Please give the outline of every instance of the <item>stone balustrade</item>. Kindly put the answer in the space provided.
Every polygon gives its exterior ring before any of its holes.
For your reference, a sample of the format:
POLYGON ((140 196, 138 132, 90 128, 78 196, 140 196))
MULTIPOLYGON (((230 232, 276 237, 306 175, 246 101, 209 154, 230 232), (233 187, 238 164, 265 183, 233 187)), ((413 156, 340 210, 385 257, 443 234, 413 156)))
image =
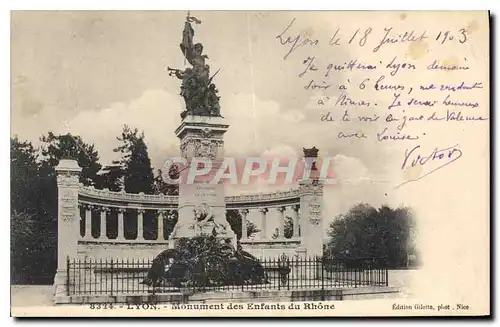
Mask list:
MULTIPOLYGON (((156 195, 144 194, 145 193, 134 194, 122 192, 114 192, 106 189, 102 190, 80 184, 79 191, 79 201, 83 203, 92 204, 96 203, 106 205, 110 207, 121 207, 125 206, 129 208, 147 208, 160 210, 163 209, 177 209, 178 201, 178 196, 160 194, 156 195)), ((285 205, 299 204, 300 200, 300 194, 298 189, 292 189, 287 191, 280 191, 268 193, 260 193, 247 195, 229 196, 225 197, 226 208, 229 210, 247 209, 265 207, 279 207, 285 205)))
MULTIPOLYGON (((170 215, 178 210, 178 196, 163 195, 134 194, 97 189, 77 184, 78 194, 77 200, 80 214, 80 232, 78 242, 86 247, 104 244, 147 246, 171 245, 168 239, 170 231, 165 228, 167 219, 171 219, 170 215)), ((242 233, 240 242, 245 249, 257 253, 263 249, 268 248, 277 251, 285 250, 302 249, 310 242, 314 242, 316 232, 310 233, 314 228, 321 229, 314 217, 318 215, 318 204, 313 197, 321 196, 316 184, 311 183, 307 185, 301 185, 296 189, 266 193, 249 194, 225 197, 226 211, 238 211, 241 218, 241 230, 246 231, 250 221, 254 223, 260 231, 250 237, 246 233, 242 233), (286 232, 286 221, 291 218, 292 232, 286 232)))
POLYGON ((156 207, 159 209, 168 208, 172 209, 177 208, 178 198, 177 196, 171 196, 162 194, 156 195, 151 195, 142 193, 136 194, 121 192, 114 192, 106 189, 102 190, 80 184, 79 191, 79 198, 80 202, 91 204, 93 203, 104 204, 111 207, 123 207, 123 206, 139 208, 146 207, 156 207))
MULTIPOLYGON (((79 241, 86 242, 145 243, 169 243, 164 232, 165 219, 168 213, 177 210, 178 202, 178 196, 173 196, 161 194, 157 195, 142 194, 134 194, 97 189, 79 184, 78 200, 79 206, 84 209, 80 219, 84 221, 84 231, 79 241), (144 234, 145 212, 153 212, 156 219, 156 239, 145 239, 144 234), (125 237, 125 213, 130 213, 137 225, 135 238, 125 237), (108 220, 111 215, 116 215, 117 220, 115 233, 116 237, 110 239, 107 234, 108 226, 108 220), (99 235, 95 237, 92 234, 92 213, 95 211, 99 213, 99 235)), ((297 240, 300 236, 299 210, 300 198, 299 190, 293 190, 235 196, 226 196, 226 210, 238 210, 242 219, 241 224, 242 231, 247 230, 249 213, 260 212, 260 227, 259 240, 273 243, 292 242, 292 239, 297 240), (284 232, 286 207, 292 211, 293 229, 293 234, 291 238, 286 238, 284 232), (277 221, 279 226, 277 238, 271 238, 269 234, 269 216, 277 221)), ((247 233, 243 233, 240 242, 250 244, 255 240, 249 240, 247 233)))
POLYGON ((151 210, 142 208, 110 206, 97 204, 91 204, 80 202, 79 206, 83 214, 79 215, 83 221, 84 231, 79 241, 86 242, 102 242, 125 243, 168 243, 164 231, 165 220, 174 210, 161 209, 159 210, 151 210), (153 212, 156 218, 156 239, 145 239, 144 234, 144 217, 147 212, 153 212), (135 214, 136 221, 137 225, 135 238, 125 238, 125 213, 131 213, 135 214), (92 216, 93 212, 99 213, 99 234, 96 238, 92 233, 93 221, 92 216), (115 225, 114 232, 115 237, 108 237, 108 221, 111 215, 116 215, 117 221, 115 225))
MULTIPOLYGON (((126 206, 120 207, 116 205, 112 206, 94 203, 78 202, 81 209, 80 219, 82 220, 83 230, 80 241, 85 242, 103 242, 126 243, 168 243, 164 230, 165 220, 169 214, 173 214, 174 209, 151 209, 142 207, 140 208, 126 206), (144 236, 144 230, 145 214, 150 211, 154 214, 156 222, 156 233, 157 237, 154 239, 146 239, 144 236), (125 237, 125 213, 129 213, 137 223, 135 238, 125 237), (111 215, 116 215, 117 223, 116 221, 114 233, 115 237, 108 237, 108 221, 111 215), (93 225, 95 221, 92 214, 97 212, 99 231, 98 236, 92 235, 93 225)), ((256 212, 260 213, 260 227, 259 238, 250 240, 247 233, 243 233, 240 242, 250 244, 266 242, 270 243, 295 242, 300 239, 300 222, 299 205, 293 205, 291 206, 269 207, 264 207, 257 209, 240 209, 239 213, 241 217, 241 230, 246 232, 248 225, 248 218, 249 214, 256 212), (279 228, 276 239, 269 236, 268 221, 270 215, 272 219, 277 219, 279 228), (293 223, 293 234, 287 238, 285 234, 285 222, 287 210, 293 212, 291 216, 293 223)))

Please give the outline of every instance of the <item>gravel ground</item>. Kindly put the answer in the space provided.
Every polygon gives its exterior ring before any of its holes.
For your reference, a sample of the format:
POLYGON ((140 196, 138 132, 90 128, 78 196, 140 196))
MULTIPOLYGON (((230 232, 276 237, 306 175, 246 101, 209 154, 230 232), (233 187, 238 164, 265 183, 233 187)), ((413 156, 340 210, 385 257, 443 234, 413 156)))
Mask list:
POLYGON ((15 307, 16 306, 22 307, 23 306, 53 306, 53 285, 11 285, 11 306, 15 307))

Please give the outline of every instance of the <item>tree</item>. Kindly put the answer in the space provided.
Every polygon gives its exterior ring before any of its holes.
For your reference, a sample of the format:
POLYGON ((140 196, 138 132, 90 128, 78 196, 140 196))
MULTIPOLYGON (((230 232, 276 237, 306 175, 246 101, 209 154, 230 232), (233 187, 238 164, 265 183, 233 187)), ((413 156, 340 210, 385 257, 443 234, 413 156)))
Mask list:
POLYGON ((99 178, 97 174, 101 167, 98 162, 99 156, 93 145, 86 144, 80 137, 69 134, 63 135, 56 135, 50 132, 45 136, 41 137, 42 144, 40 149, 36 149, 28 142, 21 142, 16 138, 11 139, 11 226, 12 234, 11 245, 12 267, 12 283, 52 283, 57 264, 57 213, 58 205, 57 184, 55 167, 61 159, 69 157, 76 158, 82 170, 80 181, 85 185, 97 185, 99 178))
MULTIPOLYGON (((161 169, 158 169, 154 181, 155 194, 175 195, 179 195, 179 188, 178 184, 170 184, 164 181, 163 177, 163 173, 161 169)), ((179 177, 179 170, 176 164, 170 166, 168 174, 169 174, 170 179, 174 180, 179 177)))
POLYGON ((11 213, 11 244, 11 282, 14 284, 22 284, 29 283, 33 274, 34 266, 32 262, 34 251, 34 241, 37 237, 37 229, 36 222, 33 215, 30 215, 25 212, 21 213, 15 211, 11 213))
POLYGON ((121 165, 117 164, 111 164, 113 165, 108 165, 103 168, 100 175, 100 185, 96 188, 103 189, 105 188, 111 191, 118 192, 122 190, 123 186, 123 179, 124 173, 121 165))
MULTIPOLYGON (((293 221, 291 217, 290 216, 286 216, 285 218, 284 231, 284 237, 287 238, 292 238, 293 234, 293 221)), ((274 234, 272 235, 272 239, 277 239, 279 235, 279 228, 276 228, 274 234)))
MULTIPOLYGON (((227 220, 231 227, 231 228, 236 235, 238 240, 241 239, 242 235, 242 230, 241 226, 242 220, 241 216, 238 210, 227 210, 226 217, 227 220)), ((247 220, 247 237, 249 237, 256 233, 261 232, 253 222, 247 220)))
POLYGON ((409 209, 404 207, 393 209, 387 206, 383 206, 377 210, 368 204, 357 204, 346 213, 338 216, 330 225, 330 229, 328 233, 329 240, 326 246, 324 256, 328 258, 340 259, 348 263, 377 259, 379 263, 391 268, 396 268, 406 266, 408 261, 408 255, 415 255, 415 249, 411 247, 411 231, 414 227, 413 215, 409 209))
POLYGON ((20 283, 25 284, 33 280, 33 275, 40 275, 39 270, 37 273, 37 266, 34 260, 39 251, 38 241, 41 224, 37 221, 38 213, 39 188, 38 167, 36 160, 36 151, 30 142, 20 142, 16 136, 15 138, 11 138, 11 161, 10 165, 11 173, 11 243, 11 279, 14 284, 20 283))
POLYGON ((38 164, 36 161, 36 153, 33 145, 29 142, 20 142, 16 136, 15 138, 11 138, 11 150, 10 154, 11 162, 10 168, 11 172, 11 214, 15 211, 20 212, 26 211, 28 214, 32 214, 36 212, 38 194, 37 190, 38 186, 38 164))
POLYGON ((122 160, 113 163, 122 166, 124 188, 127 193, 137 193, 143 192, 146 194, 154 194, 154 177, 150 159, 148 154, 147 147, 144 141, 144 133, 139 133, 137 128, 132 129, 128 126, 124 125, 121 137, 116 138, 123 143, 113 151, 122 153, 122 160))
POLYGON ((80 182, 88 186, 95 186, 99 184, 100 178, 98 174, 102 167, 99 161, 99 155, 93 144, 88 144, 83 141, 80 136, 74 136, 69 133, 64 135, 56 135, 50 132, 46 136, 42 136, 41 141, 45 143, 42 147, 43 162, 44 162, 48 168, 54 169, 58 164, 61 159, 70 157, 77 160, 78 164, 82 169, 80 176, 80 182))

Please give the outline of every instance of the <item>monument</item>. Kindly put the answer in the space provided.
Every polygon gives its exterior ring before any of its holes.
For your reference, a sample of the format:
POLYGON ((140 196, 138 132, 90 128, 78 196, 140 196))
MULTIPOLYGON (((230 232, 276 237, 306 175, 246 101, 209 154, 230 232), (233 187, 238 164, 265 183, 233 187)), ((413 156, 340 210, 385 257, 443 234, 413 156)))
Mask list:
MULTIPOLYGON (((220 110, 218 91, 213 81, 216 74, 210 76, 210 67, 206 63, 207 55, 203 53, 203 45, 199 43, 194 44, 194 31, 192 23, 201 24, 201 21, 192 16, 188 13, 184 27, 180 48, 185 59, 191 66, 183 70, 168 68, 170 77, 174 75, 182 80, 180 95, 184 98, 185 109, 181 114, 182 122, 175 132, 180 141, 181 156, 187 160, 187 168, 208 161, 213 171, 217 171, 224 159, 224 144, 223 137, 229 126, 221 115, 220 110)), ((236 237, 226 219, 225 195, 223 183, 213 185, 204 180, 198 180, 188 181, 187 176, 189 169, 184 169, 180 173, 183 182, 179 187, 178 221, 169 239, 198 236, 202 234, 215 234, 222 238, 230 239, 232 244, 236 247, 236 237)))

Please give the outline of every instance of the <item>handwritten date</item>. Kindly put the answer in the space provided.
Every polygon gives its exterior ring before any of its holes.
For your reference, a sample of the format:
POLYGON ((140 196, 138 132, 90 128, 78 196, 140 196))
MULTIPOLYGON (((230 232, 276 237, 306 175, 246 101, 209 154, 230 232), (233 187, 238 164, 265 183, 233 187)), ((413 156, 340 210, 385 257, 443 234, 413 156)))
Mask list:
MULTIPOLYGON (((468 41, 467 29, 463 28, 456 30, 449 30, 439 31, 432 33, 426 30, 398 30, 391 26, 380 29, 375 29, 371 27, 358 28, 355 30, 349 30, 343 31, 340 27, 331 32, 331 38, 324 43, 331 46, 350 45, 355 45, 361 47, 372 47, 372 52, 376 53, 383 49, 395 44, 401 44, 419 42, 424 40, 433 41, 441 45, 452 42, 463 44, 468 41)), ((289 56, 299 48, 311 48, 318 47, 324 41, 313 37, 307 33, 301 32, 294 32, 294 25, 298 22, 294 17, 288 24, 276 37, 280 45, 286 48, 283 60, 287 60, 289 56)))

